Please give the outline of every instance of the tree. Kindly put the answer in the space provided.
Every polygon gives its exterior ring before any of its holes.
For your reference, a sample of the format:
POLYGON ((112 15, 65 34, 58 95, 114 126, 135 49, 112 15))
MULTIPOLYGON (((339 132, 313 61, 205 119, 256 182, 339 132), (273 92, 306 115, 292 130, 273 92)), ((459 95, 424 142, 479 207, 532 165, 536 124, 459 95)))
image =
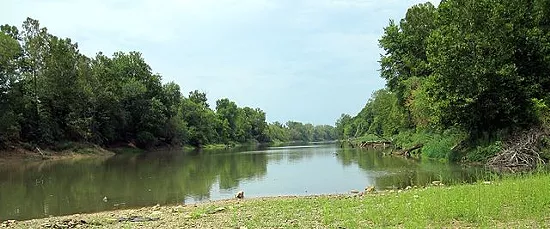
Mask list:
POLYGON ((17 35, 11 34, 10 31, 15 30, 13 33, 17 34, 17 30, 7 26, 2 26, 2 32, 0 32, 0 110, 2 111, 0 115, 0 148, 4 148, 9 141, 17 140, 19 137, 19 131, 20 127, 18 123, 20 114, 18 110, 21 106, 22 101, 20 96, 21 84, 20 80, 19 67, 23 52, 21 47, 16 39, 17 35))
POLYGON ((240 116, 239 110, 237 105, 233 102, 226 98, 216 101, 216 113, 221 122, 220 128, 218 131, 224 142, 234 141, 238 141, 239 126, 240 116))

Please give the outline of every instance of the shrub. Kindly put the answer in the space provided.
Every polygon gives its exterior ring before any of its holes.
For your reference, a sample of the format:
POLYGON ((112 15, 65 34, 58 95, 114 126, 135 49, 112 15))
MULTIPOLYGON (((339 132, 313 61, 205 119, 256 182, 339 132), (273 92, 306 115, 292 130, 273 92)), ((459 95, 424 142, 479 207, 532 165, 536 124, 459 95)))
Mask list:
POLYGON ((136 143, 139 148, 146 148, 144 149, 150 148, 155 145, 157 140, 155 136, 151 133, 146 131, 142 131, 138 133, 136 137, 136 143))
POLYGON ((493 141, 495 142, 490 142, 480 145, 479 145, 474 149, 470 150, 466 155, 466 159, 469 161, 474 162, 484 162, 488 160, 490 158, 494 156, 500 151, 502 150, 502 142, 500 141, 493 141))

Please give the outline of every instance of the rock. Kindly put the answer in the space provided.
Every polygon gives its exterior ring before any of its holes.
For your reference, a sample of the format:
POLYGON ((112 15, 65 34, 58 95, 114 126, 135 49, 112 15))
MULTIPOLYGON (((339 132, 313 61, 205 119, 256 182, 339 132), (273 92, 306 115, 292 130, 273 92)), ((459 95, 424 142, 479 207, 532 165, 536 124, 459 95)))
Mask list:
POLYGON ((179 206, 172 208, 172 211, 173 213, 182 212, 184 211, 184 207, 182 206, 179 206))
POLYGON ((155 211, 154 211, 150 214, 153 215, 161 215, 162 213, 162 212, 157 210, 155 211))
POLYGON ((103 202, 108 202, 108 198, 106 196, 103 198, 103 202))
POLYGON ((10 227, 16 224, 17 221, 15 220, 7 220, 3 222, 0 225, 0 227, 10 227))
POLYGON ((360 192, 359 191, 354 189, 349 192, 356 194, 360 192))
POLYGON ((124 217, 122 217, 118 218, 118 222, 141 222, 156 221, 160 219, 161 218, 156 217, 156 218, 147 217, 135 216, 131 216, 126 218, 124 217))
POLYGON ((413 188, 411 186, 407 186, 405 189, 405 190, 409 190, 413 188))
POLYGON ((209 212, 211 214, 213 214, 224 211, 227 209, 224 207, 219 207, 209 212))
POLYGON ((375 187, 373 186, 368 186, 370 187, 366 187, 365 190, 366 193, 371 193, 375 192, 375 187))
POLYGON ((432 184, 436 186, 438 186, 443 185, 441 181, 432 181, 432 184))
POLYGON ((158 204, 154 206, 153 209, 155 211, 161 210, 160 209, 160 204, 158 204))
POLYGON ((236 194, 235 198, 239 199, 243 199, 244 197, 244 191, 240 191, 236 194))
POLYGON ((490 181, 485 181, 483 182, 482 183, 482 184, 487 185, 489 185, 493 183, 490 181))

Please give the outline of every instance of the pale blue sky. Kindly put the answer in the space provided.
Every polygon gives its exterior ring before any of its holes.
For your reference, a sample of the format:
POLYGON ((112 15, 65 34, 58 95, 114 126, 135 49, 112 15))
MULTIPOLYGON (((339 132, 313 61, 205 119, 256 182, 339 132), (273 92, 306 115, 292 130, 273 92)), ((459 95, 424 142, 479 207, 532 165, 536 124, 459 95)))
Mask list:
MULTIPOLYGON (((356 114, 363 106, 373 91, 382 87, 385 83, 378 75, 380 51, 378 41, 390 19, 398 20, 404 16, 408 7, 428 1, 412 0, 4 0, 0 23, 20 26, 27 16, 37 19, 55 35, 70 38, 78 42, 81 52, 91 57, 100 50, 109 55, 116 51, 140 51, 155 73, 161 73, 165 82, 173 81, 180 85, 184 94, 196 89, 206 92, 212 108, 218 98, 228 98, 241 106, 259 107, 266 112, 268 122, 292 120, 317 124, 333 124, 342 113, 356 114)), ((430 0, 435 4, 439 0, 430 0)))

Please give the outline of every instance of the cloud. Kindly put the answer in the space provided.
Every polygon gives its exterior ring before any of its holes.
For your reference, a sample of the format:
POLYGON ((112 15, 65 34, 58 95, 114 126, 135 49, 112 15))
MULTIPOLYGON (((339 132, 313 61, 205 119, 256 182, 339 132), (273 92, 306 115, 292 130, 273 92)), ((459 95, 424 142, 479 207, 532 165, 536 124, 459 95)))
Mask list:
POLYGON ((271 121, 298 120, 330 125, 343 113, 357 114, 373 90, 382 87, 384 83, 378 76, 378 61, 380 50, 377 42, 389 20, 402 18, 409 6, 422 2, 415 0, 187 0, 94 0, 4 0, 7 8, 0 18, 5 23, 20 25, 27 16, 37 19, 54 34, 63 37, 69 37, 78 42, 82 52, 91 57, 100 50, 108 54, 117 51, 141 51, 147 62, 168 81, 174 81, 182 86, 185 92, 197 89, 208 92, 210 103, 214 104, 216 99, 227 97, 242 106, 262 107, 271 121))

